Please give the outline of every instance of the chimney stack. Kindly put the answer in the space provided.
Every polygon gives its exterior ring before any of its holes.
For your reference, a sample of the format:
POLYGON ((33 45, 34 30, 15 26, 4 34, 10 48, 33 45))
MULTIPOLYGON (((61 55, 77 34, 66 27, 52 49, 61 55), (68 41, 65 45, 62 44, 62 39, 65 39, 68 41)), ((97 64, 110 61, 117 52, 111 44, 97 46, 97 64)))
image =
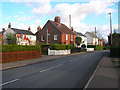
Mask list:
POLYGON ((37 28, 37 31, 41 30, 41 27, 39 25, 37 28))
POLYGON ((74 31, 73 27, 71 27, 71 31, 74 31))
POLYGON ((29 25, 28 31, 32 30, 31 29, 29 25))
POLYGON ((71 15, 69 15, 69 28, 72 29, 71 26, 71 15))
POLYGON ((8 28, 11 28, 11 23, 9 23, 8 28))
POLYGON ((60 24, 60 16, 56 16, 54 20, 56 23, 60 24))
POLYGON ((5 28, 1 29, 3 30, 2 33, 2 35, 5 31, 5 28))

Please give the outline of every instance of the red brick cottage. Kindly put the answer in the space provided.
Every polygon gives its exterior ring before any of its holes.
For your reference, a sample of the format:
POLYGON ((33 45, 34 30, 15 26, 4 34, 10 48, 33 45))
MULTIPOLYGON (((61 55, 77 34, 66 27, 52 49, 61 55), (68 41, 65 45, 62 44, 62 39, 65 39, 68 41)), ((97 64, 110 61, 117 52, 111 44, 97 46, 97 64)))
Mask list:
POLYGON ((65 25, 61 23, 60 22, 60 17, 59 16, 55 17, 54 21, 48 20, 47 22, 41 30, 39 26, 38 29, 37 33, 36 31, 37 38, 37 42, 44 44, 68 44, 75 45, 76 47, 75 40, 76 36, 72 30, 71 30, 65 25))

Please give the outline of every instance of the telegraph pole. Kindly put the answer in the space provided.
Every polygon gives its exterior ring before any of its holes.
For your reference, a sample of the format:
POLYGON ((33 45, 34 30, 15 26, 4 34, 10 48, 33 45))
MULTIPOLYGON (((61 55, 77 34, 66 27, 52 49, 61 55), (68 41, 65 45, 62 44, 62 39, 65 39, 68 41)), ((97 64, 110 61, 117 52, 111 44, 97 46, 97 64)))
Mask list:
POLYGON ((110 16, 110 28, 111 36, 110 34, 111 38, 111 46, 112 44, 112 22, 111 17, 111 13, 112 12, 108 13, 110 16))
POLYGON ((95 29, 95 50, 96 48, 96 42, 97 44, 96 39, 96 26, 95 29))

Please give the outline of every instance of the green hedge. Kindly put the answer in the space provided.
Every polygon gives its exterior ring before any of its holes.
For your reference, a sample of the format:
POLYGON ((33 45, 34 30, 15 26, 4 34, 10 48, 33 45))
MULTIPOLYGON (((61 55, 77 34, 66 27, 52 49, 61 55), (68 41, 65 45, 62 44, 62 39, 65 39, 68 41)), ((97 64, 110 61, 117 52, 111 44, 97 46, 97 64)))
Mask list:
POLYGON ((95 48, 95 45, 87 45, 87 48, 95 48))
POLYGON ((106 45, 102 48, 105 50, 110 50, 111 46, 110 45, 106 45))
POLYGON ((23 51, 40 51, 41 49, 42 48, 38 45, 33 45, 35 46, 29 45, 30 46, 26 45, 2 45, 2 52, 10 52, 23 51))
POLYGON ((71 49, 71 53, 74 53, 87 51, 85 48, 83 48, 75 47, 71 49))
POLYGON ((97 45, 96 50, 103 50, 103 46, 99 45, 97 45))
POLYGON ((60 44, 51 44, 50 47, 51 50, 65 50, 66 49, 68 50, 72 47, 70 45, 60 44))
POLYGON ((115 57, 120 57, 120 46, 114 47, 116 46, 112 46, 110 50, 110 56, 115 57))

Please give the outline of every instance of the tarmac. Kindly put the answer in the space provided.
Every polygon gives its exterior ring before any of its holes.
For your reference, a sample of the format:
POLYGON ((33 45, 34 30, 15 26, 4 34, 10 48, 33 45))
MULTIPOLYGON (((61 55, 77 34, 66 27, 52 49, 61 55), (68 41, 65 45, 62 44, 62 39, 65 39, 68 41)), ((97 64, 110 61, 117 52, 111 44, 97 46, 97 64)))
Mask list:
MULTIPOLYGON (((118 84, 119 83, 118 79, 120 78, 118 78, 120 74, 119 75, 120 68, 116 68, 117 65, 118 67, 118 63, 116 62, 112 62, 119 59, 117 58, 112 58, 108 56, 110 55, 105 55, 100 62, 97 67, 90 79, 89 78, 88 82, 84 88, 84 89, 95 88, 118 88, 116 89, 120 88, 118 84)), ((3 70, 11 69, 13 68, 17 68, 19 67, 33 64, 47 61, 52 60, 56 60, 54 59, 66 57, 66 55, 58 56, 54 56, 42 55, 42 58, 38 58, 26 60, 13 62, 11 62, 5 63, 0 65, 2 65, 0 69, 3 70)), ((72 55, 84 53, 87 53, 85 52, 79 52, 81 53, 70 54, 72 55)), ((68 54, 67 56, 69 56, 68 54)))

